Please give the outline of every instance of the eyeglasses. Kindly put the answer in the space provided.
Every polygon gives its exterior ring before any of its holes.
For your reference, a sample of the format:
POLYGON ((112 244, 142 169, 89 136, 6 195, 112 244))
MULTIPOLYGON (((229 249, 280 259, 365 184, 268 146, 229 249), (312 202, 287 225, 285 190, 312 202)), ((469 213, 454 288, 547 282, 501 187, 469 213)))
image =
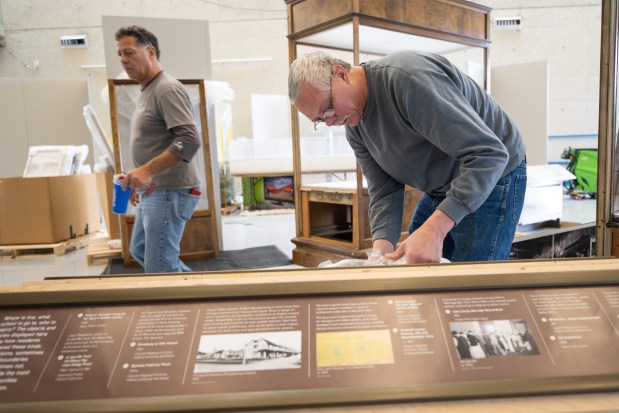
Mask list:
POLYGON ((314 130, 317 130, 318 125, 325 122, 327 118, 331 117, 335 115, 335 112, 333 107, 332 96, 332 83, 330 79, 330 88, 329 101, 329 105, 319 120, 313 122, 314 126, 314 130))
POLYGON ((327 118, 334 116, 335 112, 333 108, 332 107, 332 101, 330 97, 330 102, 329 107, 323 114, 321 118, 313 123, 314 125, 314 130, 318 130, 317 129, 320 123, 324 123, 325 122, 327 118))

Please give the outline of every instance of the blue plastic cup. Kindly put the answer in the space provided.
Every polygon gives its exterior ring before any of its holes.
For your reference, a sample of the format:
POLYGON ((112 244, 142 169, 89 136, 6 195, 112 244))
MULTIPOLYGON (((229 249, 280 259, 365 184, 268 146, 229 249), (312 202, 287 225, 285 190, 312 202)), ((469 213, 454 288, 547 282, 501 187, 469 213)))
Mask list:
POLYGON ((125 214, 127 210, 131 189, 127 187, 124 191, 122 188, 122 184, 125 177, 123 174, 114 175, 113 186, 113 212, 117 214, 125 214))

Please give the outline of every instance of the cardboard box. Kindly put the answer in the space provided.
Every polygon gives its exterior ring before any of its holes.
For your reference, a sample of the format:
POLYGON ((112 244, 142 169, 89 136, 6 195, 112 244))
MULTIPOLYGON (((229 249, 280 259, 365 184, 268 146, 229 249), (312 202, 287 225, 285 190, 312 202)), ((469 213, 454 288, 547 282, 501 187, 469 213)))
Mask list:
POLYGON ((568 171, 561 165, 554 164, 550 165, 539 165, 527 166, 527 186, 525 195, 524 204, 519 223, 522 226, 541 223, 549 221, 555 221, 560 222, 562 218, 563 206, 563 182, 568 180, 575 179, 575 175, 568 171))
POLYGON ((101 209, 110 240, 121 238, 120 231, 120 220, 119 215, 113 213, 112 209, 113 205, 113 173, 98 173, 96 176, 101 209))
POLYGON ((56 243, 100 230, 100 218, 96 178, 94 174, 65 176, 32 178, 10 178, 0 179, 0 245, 45 244, 56 243))

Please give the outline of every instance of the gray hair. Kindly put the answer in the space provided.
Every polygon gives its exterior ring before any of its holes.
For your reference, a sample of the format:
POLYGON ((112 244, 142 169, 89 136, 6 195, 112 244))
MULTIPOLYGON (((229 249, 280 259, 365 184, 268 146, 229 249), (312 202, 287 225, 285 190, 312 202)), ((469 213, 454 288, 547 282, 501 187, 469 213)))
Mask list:
POLYGON ((134 37, 136 43, 142 46, 151 46, 155 47, 157 60, 159 60, 160 56, 160 51, 157 38, 154 34, 143 27, 136 25, 121 27, 115 34, 116 41, 118 41, 124 37, 134 37))
POLYGON ((300 92, 301 85, 306 82, 313 88, 318 91, 329 90, 331 85, 332 68, 336 65, 341 65, 348 73, 352 66, 343 60, 335 58, 325 52, 317 51, 305 55, 294 60, 289 69, 288 84, 289 98, 292 104, 298 99, 300 92))

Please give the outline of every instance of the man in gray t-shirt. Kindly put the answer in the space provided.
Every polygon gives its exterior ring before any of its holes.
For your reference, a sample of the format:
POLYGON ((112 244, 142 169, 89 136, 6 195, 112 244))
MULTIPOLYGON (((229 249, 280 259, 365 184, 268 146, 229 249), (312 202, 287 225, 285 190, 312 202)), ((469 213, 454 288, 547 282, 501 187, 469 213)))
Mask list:
POLYGON ((183 85, 160 68, 159 57, 160 53, 156 36, 139 25, 120 28, 116 33, 119 59, 128 76, 140 84, 141 92, 132 120, 131 131, 131 154, 136 168, 126 172, 124 186, 132 188, 131 200, 138 208, 131 238, 131 254, 144 268, 146 273, 192 271, 179 259, 180 244, 186 221, 191 218, 200 198, 200 184, 195 163, 191 161, 201 145, 194 119, 192 106, 187 92, 183 85))
POLYGON ((525 145, 517 127, 507 114, 486 91, 442 56, 403 50, 356 67, 322 52, 311 53, 295 60, 289 70, 289 98, 297 109, 316 124, 322 121, 328 125, 345 125, 347 138, 367 180, 370 199, 369 215, 374 249, 392 259, 398 259, 405 255, 407 263, 438 262, 442 256, 452 261, 475 261, 507 259, 524 200, 526 185, 525 145), (415 211, 409 230, 410 235, 396 248, 400 234, 405 184, 425 191, 415 211))

